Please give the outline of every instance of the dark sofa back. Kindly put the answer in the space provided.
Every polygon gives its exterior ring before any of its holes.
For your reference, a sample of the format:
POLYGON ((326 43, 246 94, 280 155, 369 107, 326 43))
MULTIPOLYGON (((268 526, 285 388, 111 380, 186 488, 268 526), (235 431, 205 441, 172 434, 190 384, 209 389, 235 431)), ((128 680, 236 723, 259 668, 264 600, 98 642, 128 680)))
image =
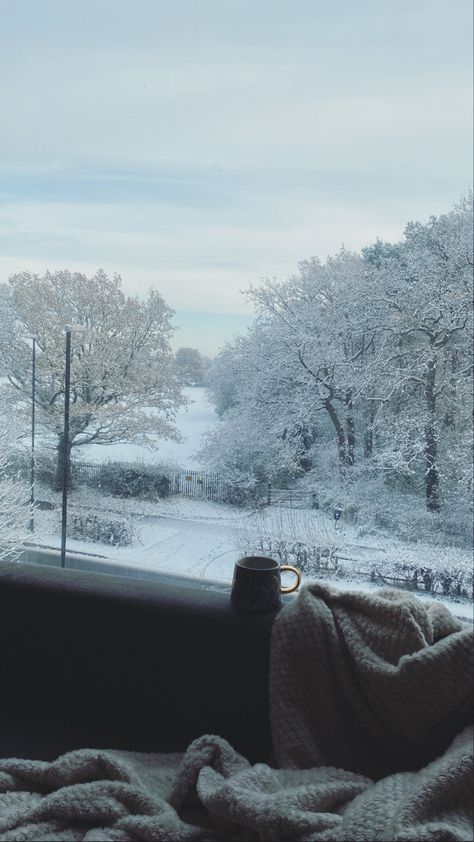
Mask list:
POLYGON ((175 582, 169 577, 157 577, 155 582, 27 564, 0 562, 0 631, 2 690, 0 702, 0 756, 18 756, 50 759, 67 750, 83 747, 105 747, 144 751, 184 751, 191 740, 205 733, 220 734, 252 761, 268 759, 271 748, 268 703, 268 675, 270 635, 274 614, 251 616, 236 613, 230 606, 228 588, 219 585, 175 582))

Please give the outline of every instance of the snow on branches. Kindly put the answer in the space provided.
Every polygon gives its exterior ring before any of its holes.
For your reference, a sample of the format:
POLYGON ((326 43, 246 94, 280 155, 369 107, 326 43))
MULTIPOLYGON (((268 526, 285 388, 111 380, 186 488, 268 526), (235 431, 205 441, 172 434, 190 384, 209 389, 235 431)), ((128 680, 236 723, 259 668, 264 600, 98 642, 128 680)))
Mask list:
POLYGON ((315 482, 320 482, 322 469, 335 476, 357 497, 357 488, 375 476, 384 476, 387 488, 406 489, 424 496, 427 510, 435 513, 448 507, 455 501, 465 509, 473 488, 470 483, 471 387, 473 338, 471 310, 472 268, 472 194, 468 194, 447 214, 423 223, 409 223, 399 244, 377 242, 356 255, 344 249, 323 264, 315 258, 300 263, 297 273, 285 282, 267 278, 248 292, 257 316, 246 334, 228 343, 216 359, 210 375, 210 394, 222 419, 217 431, 207 439, 206 454, 215 468, 250 470, 275 481, 313 472, 315 482))
POLYGON ((17 439, 17 435, 15 419, 4 405, 0 411, 0 558, 14 558, 20 549, 20 543, 26 538, 30 513, 29 501, 30 491, 27 485, 21 478, 17 477, 12 462, 14 454, 12 443, 17 439))
POLYGON ((64 396, 65 324, 80 324, 85 332, 72 334, 70 445, 73 449, 93 442, 103 444, 133 440, 153 447, 156 437, 179 438, 174 423, 176 412, 185 402, 175 368, 169 342, 174 330, 171 321, 173 312, 154 288, 144 300, 123 295, 120 276, 108 277, 101 269, 92 277, 64 270, 40 276, 26 272, 12 276, 7 284, 0 285, 1 318, 3 325, 0 340, 0 373, 7 378, 5 393, 19 409, 29 400, 31 391, 31 342, 33 336, 37 343, 35 398, 38 425, 51 436, 61 456, 64 396))

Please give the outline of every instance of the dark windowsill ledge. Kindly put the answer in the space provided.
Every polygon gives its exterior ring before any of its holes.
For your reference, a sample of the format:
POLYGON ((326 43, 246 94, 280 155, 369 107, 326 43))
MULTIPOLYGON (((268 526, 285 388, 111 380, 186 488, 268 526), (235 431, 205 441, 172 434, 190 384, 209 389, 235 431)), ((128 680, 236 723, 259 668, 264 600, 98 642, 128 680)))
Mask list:
POLYGON ((148 579, 139 578, 140 570, 117 576, 89 570, 61 569, 44 561, 40 564, 0 562, 0 652, 3 686, 8 689, 0 700, 0 756, 33 756, 46 759, 79 747, 111 747, 141 751, 184 751, 192 740, 205 733, 218 733, 254 762, 269 757, 271 748, 268 696, 268 674, 271 631, 276 612, 254 615, 238 613, 231 607, 229 584, 177 577, 171 574, 155 573, 148 579))

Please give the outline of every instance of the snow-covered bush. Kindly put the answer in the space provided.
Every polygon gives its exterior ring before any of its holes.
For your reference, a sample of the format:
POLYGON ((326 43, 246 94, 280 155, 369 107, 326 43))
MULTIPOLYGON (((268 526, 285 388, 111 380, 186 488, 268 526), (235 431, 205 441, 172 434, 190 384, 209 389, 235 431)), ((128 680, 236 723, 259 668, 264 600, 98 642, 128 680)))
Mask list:
POLYGON ((239 528, 239 543, 242 553, 247 555, 254 554, 270 556, 281 563, 297 565, 308 578, 323 578, 328 575, 355 580, 370 581, 395 587, 427 592, 434 595, 473 599, 473 573, 470 553, 451 547, 432 546, 428 544, 403 544, 386 540, 382 549, 376 546, 372 548, 353 545, 350 537, 346 538, 331 527, 326 518, 321 518, 314 512, 272 507, 256 516, 243 521, 239 528))
POLYGON ((77 539, 84 539, 116 546, 123 546, 131 544, 133 539, 133 530, 130 522, 125 520, 107 516, 94 514, 90 512, 70 513, 67 532, 69 537, 77 539))
POLYGON ((320 508, 331 515, 336 506, 342 508, 345 521, 358 525, 358 538, 377 534, 390 536, 413 544, 421 540, 438 546, 467 548, 472 546, 473 532, 472 512, 468 507, 469 494, 466 489, 465 501, 445 500, 439 512, 428 511, 422 496, 414 490, 401 490, 393 485, 384 474, 366 470, 364 465, 352 467, 350 478, 343 477, 338 471, 331 472, 328 466, 329 456, 321 452, 315 459, 315 468, 298 482, 298 489, 307 491, 309 495, 316 492, 320 508))
POLYGON ((18 460, 14 446, 18 432, 17 426, 11 416, 3 412, 0 416, 0 558, 15 558, 20 550, 21 543, 26 538, 30 516, 29 498, 30 494, 29 484, 25 479, 21 467, 21 456, 18 460))
POLYGON ((255 505, 261 492, 262 484, 255 475, 250 472, 243 472, 235 469, 227 475, 228 479, 224 483, 224 489, 223 502, 237 506, 255 505))
POLYGON ((232 409, 228 412, 224 421, 220 421, 212 430, 205 433, 202 438, 203 444, 197 455, 208 468, 219 473, 224 483, 238 495, 245 489, 245 496, 259 484, 270 480, 275 483, 285 483, 302 473, 298 466, 292 441, 288 437, 282 444, 281 437, 285 430, 277 430, 274 437, 268 437, 268 424, 279 426, 278 414, 272 420, 262 412, 259 416, 249 420, 243 417, 241 411, 232 409))
MULTIPOLYGON (((42 483, 49 488, 54 489, 56 484, 57 468, 56 460, 51 453, 39 453, 36 459, 36 477, 37 481, 42 483)), ((71 464, 69 472, 69 488, 73 487, 74 483, 74 476, 71 464)))
MULTIPOLYGON (((412 563, 396 562, 391 566, 392 575, 410 583, 414 589, 422 589, 434 594, 473 598, 473 570, 461 563, 454 563, 445 559, 441 553, 438 557, 429 562, 412 563)), ((383 571, 377 570, 374 575, 384 576, 383 571)))
MULTIPOLYGON (((44 450, 36 451, 35 460, 35 476, 36 482, 41 483, 46 487, 50 489, 55 489, 57 470, 57 461, 52 452, 51 450, 44 450)), ((10 474, 29 481, 31 469, 31 457, 29 452, 23 448, 12 451, 9 461, 9 469, 10 474)), ((71 462, 69 473, 69 488, 75 488, 77 479, 76 462, 71 462)))
POLYGON ((256 553, 274 558, 282 564, 296 565, 308 578, 323 578, 328 575, 352 579, 359 579, 415 591, 423 591, 434 595, 467 598, 473 599, 473 570, 466 564, 453 562, 452 558, 433 557, 432 561, 408 562, 392 560, 385 563, 358 563, 345 559, 343 550, 333 545, 315 545, 302 541, 280 538, 271 540, 266 535, 245 548, 246 555, 256 553))
POLYGON ((97 470, 90 474, 86 468, 80 471, 80 464, 76 468, 77 481, 118 497, 126 498, 133 497, 148 499, 164 498, 170 495, 171 483, 169 477, 160 470, 150 466, 137 466, 116 462, 103 462, 97 470))
POLYGON ((31 472, 31 456, 23 447, 15 448, 11 447, 8 453, 8 459, 3 460, 2 469, 7 475, 18 480, 23 480, 27 482, 30 480, 31 472))

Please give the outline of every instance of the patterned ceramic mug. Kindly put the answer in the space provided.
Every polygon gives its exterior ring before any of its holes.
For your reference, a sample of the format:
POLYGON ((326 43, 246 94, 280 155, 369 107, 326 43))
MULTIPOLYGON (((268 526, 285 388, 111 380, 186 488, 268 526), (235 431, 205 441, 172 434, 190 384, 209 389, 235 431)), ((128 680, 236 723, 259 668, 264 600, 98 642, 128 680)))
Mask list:
POLYGON ((281 565, 276 561, 267 557, 249 556, 240 559, 235 563, 231 594, 231 603, 235 609, 251 613, 259 613, 272 611, 278 609, 281 605, 281 594, 295 591, 301 583, 301 573, 297 568, 289 565, 281 565), (281 571, 292 571, 296 576, 296 582, 288 587, 281 587, 281 571))

